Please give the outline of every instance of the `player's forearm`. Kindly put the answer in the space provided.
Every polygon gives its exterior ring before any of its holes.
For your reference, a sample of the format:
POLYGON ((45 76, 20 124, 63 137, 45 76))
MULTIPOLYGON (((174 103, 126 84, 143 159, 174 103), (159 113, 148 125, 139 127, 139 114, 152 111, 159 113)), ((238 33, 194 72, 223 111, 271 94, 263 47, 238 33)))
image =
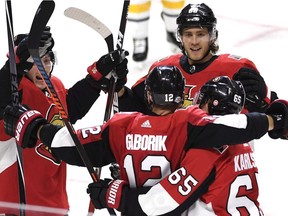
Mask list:
POLYGON ((137 96, 132 90, 127 87, 125 87, 124 94, 120 97, 118 99, 119 106, 119 110, 123 112, 124 111, 136 111, 143 112, 143 109, 146 108, 146 105, 140 102, 138 97, 137 96))
POLYGON ((51 149, 53 153, 58 159, 62 160, 71 165, 84 166, 84 164, 71 137, 66 127, 61 127, 56 125, 50 124, 45 124, 40 127, 37 134, 38 139, 39 139, 47 146, 51 149))
MULTIPOLYGON (((234 114, 221 116, 214 119, 213 121, 203 125, 193 125, 192 123, 188 129, 188 134, 192 139, 188 140, 187 148, 205 148, 218 147, 224 144, 231 145, 248 142, 254 139, 258 139, 267 133, 269 127, 268 120, 266 114, 260 113, 249 113, 247 114, 240 114, 238 115, 234 114)), ((206 121, 204 117, 204 121, 206 121)))
POLYGON ((86 77, 73 85, 68 91, 67 98, 66 97, 67 106, 70 122, 73 124, 78 120, 85 116, 88 112, 96 100, 97 100, 100 95, 100 89, 94 88, 89 83, 86 77))
MULTIPOLYGON (((148 188, 127 189, 123 197, 125 206, 121 207, 126 210, 122 213, 129 215, 149 215, 153 216, 160 215, 164 216, 179 215, 189 208, 198 198, 206 192, 210 184, 214 181, 215 177, 215 169, 207 169, 208 171, 200 174, 199 179, 192 180, 192 176, 189 172, 185 167, 182 167, 177 170, 162 180, 157 184, 153 186, 148 190, 148 188), (183 182, 187 182, 188 184, 183 185, 183 182), (184 169, 186 171, 183 173, 184 169)), ((121 203, 122 206, 122 200, 121 203)))

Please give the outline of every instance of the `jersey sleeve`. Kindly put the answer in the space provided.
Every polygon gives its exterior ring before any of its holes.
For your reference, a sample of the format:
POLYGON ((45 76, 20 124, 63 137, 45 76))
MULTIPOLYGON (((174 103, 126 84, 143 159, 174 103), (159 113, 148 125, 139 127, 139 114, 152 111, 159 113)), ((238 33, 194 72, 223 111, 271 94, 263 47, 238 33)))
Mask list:
POLYGON ((147 114, 149 111, 147 106, 144 100, 144 83, 146 76, 145 76, 141 78, 129 89, 129 88, 125 86, 125 94, 118 98, 119 106, 119 110, 123 112, 123 111, 128 112, 132 111, 136 111, 147 114))
MULTIPOLYGON (((126 207, 127 214, 132 213, 138 215, 179 215, 195 202, 197 199, 207 191, 209 186, 215 180, 215 169, 214 164, 220 155, 214 150, 208 150, 195 149, 188 151, 180 166, 181 167, 163 179, 157 184, 152 187, 144 194, 140 188, 139 191, 138 199, 135 199, 135 191, 139 190, 134 188, 130 195, 134 197, 134 200, 130 199, 126 207)), ((130 196, 126 194, 125 200, 130 196)))
MULTIPOLYGON (((95 126, 77 130, 77 138, 83 146, 92 165, 96 167, 101 167, 115 161, 113 153, 111 151, 109 144, 109 127, 104 128, 107 130, 102 130, 102 126, 95 126)), ((67 128, 68 127, 61 127, 49 124, 43 126, 40 132, 40 138, 43 143, 51 148, 55 156, 69 164, 81 166, 85 166, 76 146, 74 141, 71 136, 67 128)))
POLYGON ((71 123, 75 123, 78 120, 83 118, 88 112, 94 103, 98 98, 100 95, 100 90, 96 88, 94 88, 89 84, 88 80, 84 78, 76 83, 69 89, 67 91, 67 95, 66 99, 68 110, 68 112, 71 123), (87 95, 84 98, 83 95, 87 95))
POLYGON ((186 146, 186 149, 193 148, 204 148, 219 147, 225 144, 230 145, 234 145, 240 143, 245 143, 250 141, 254 139, 259 139, 267 133, 268 129, 268 120, 266 115, 261 113, 235 114, 230 114, 222 116, 211 116, 207 115, 207 113, 205 117, 202 110, 198 108, 196 109, 190 106, 189 110, 190 110, 188 118, 189 118, 188 129, 188 138, 186 146))

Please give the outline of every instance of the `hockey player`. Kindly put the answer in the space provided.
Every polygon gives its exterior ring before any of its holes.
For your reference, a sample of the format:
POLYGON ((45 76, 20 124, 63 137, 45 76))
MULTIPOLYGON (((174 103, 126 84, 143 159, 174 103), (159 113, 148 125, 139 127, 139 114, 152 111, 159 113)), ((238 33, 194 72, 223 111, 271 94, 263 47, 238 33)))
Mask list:
MULTIPOLYGON (((132 0, 129 7, 128 20, 131 24, 133 43, 134 47, 133 56, 132 55, 133 60, 137 62, 146 60, 147 58, 149 47, 149 42, 148 38, 149 32, 149 24, 150 16, 151 0, 132 0)), ((171 50, 175 53, 179 51, 178 43, 176 39, 176 30, 177 28, 176 23, 176 19, 184 5, 185 1, 183 0, 165 0, 161 1, 163 8, 161 15, 165 25, 167 40, 171 47, 171 50)))
MULTIPOLYGON (((192 106, 177 110, 183 104, 185 80, 178 68, 174 66, 160 66, 153 69, 149 74, 145 83, 145 98, 153 114, 147 115, 138 112, 126 113, 117 113, 104 125, 81 129, 77 131, 77 136, 84 147, 93 165, 99 167, 114 162, 119 163, 121 180, 117 180, 111 184, 107 193, 108 207, 123 210, 120 204, 121 197, 118 193, 128 182, 131 188, 151 186, 159 182, 162 178, 178 168, 187 150, 191 148, 202 148, 221 147, 225 144, 231 144, 244 143, 250 140, 262 137, 268 130, 270 137, 287 139, 288 115, 288 102, 279 100, 272 103, 267 110, 267 114, 261 113, 251 113, 234 115, 211 116, 196 106, 192 106)), ((6 133, 17 137, 16 142, 23 147, 33 148, 36 144, 33 138, 37 137, 50 148, 56 157, 74 165, 84 165, 66 128, 48 123, 37 110, 28 110, 22 106, 12 107, 8 105, 4 112, 4 120, 6 133)), ((97 208, 107 207, 104 202, 94 203, 97 208)), ((191 175, 185 183, 194 183, 191 175)), ((133 215, 125 209, 124 214, 133 215)))
MULTIPOLYGON (((238 215, 263 215, 258 200, 258 196, 259 192, 257 180, 258 170, 252 150, 248 143, 229 146, 225 145, 220 147, 207 149, 195 148, 188 150, 178 169, 166 177, 150 189, 146 188, 135 189, 131 190, 126 187, 123 191, 118 190, 116 196, 121 196, 120 210, 131 215, 179 215, 184 211, 183 215, 219 215, 223 216, 238 215)), ((212 115, 236 114, 240 112, 244 105, 245 95, 242 84, 238 81, 231 80, 226 76, 221 76, 209 81, 203 86, 202 86, 198 95, 195 99, 201 109, 212 115)), ((90 196, 94 201, 96 207, 101 208, 107 204, 105 193, 113 182, 107 180, 94 183, 89 185, 90 196)))
MULTIPOLYGON (((243 112, 252 111, 257 111, 264 112, 270 102, 277 98, 276 93, 268 91, 266 84, 255 65, 251 60, 230 54, 225 54, 215 55, 219 49, 217 41, 218 33, 216 26, 217 20, 212 10, 205 4, 189 4, 183 8, 177 19, 178 28, 177 33, 178 38, 181 43, 181 47, 183 54, 178 54, 167 57, 155 62, 150 68, 149 71, 157 66, 164 65, 173 65, 178 67, 186 79, 184 107, 192 104, 195 93, 199 91, 200 87, 209 80, 217 76, 225 75, 236 80, 240 80, 244 86, 247 98, 243 112)), ((145 104, 144 97, 144 86, 145 76, 137 81, 132 87, 131 90, 127 87, 123 88, 119 93, 119 111, 140 111, 147 114, 149 110, 145 104)))
MULTIPOLYGON (((35 144, 34 148, 23 150, 23 157, 26 200, 26 204, 33 205, 66 209, 69 208, 66 190, 66 164, 53 155, 49 148, 37 139, 30 137, 35 140, 35 144)), ((54 45, 54 41, 51 35, 49 26, 46 28, 41 38, 39 53, 42 58, 42 62, 61 101, 65 110, 69 116, 70 122, 73 124, 87 113, 100 94, 100 90, 99 86, 109 83, 104 77, 118 64, 117 61, 120 57, 117 51, 104 56, 98 61, 97 68, 101 68, 101 73, 98 73, 98 77, 92 78, 94 74, 90 71, 91 75, 88 75, 69 89, 65 89, 63 83, 56 77, 51 74, 54 63, 54 57, 52 49, 54 45)), ((44 116, 46 120, 52 124, 63 126, 63 122, 58 110, 47 90, 45 83, 41 78, 41 76, 29 53, 27 46, 28 34, 20 34, 15 38, 16 58, 16 63, 19 87, 19 101, 33 109, 37 109, 44 116)), ((20 203, 17 172, 16 152, 16 145, 14 137, 9 136, 4 132, 3 111, 6 106, 11 103, 11 93, 10 70, 9 59, 0 71, 0 159, 0 183, 1 187, 0 200, 2 202, 20 203)), ((19 211, 14 212, 12 208, 4 209, 0 207, 0 213, 11 213, 18 215, 19 211)), ((127 64, 127 58, 120 65, 127 64)), ((116 68, 117 75, 119 74, 118 66, 116 68)), ((126 75, 126 67, 124 67, 126 75)))

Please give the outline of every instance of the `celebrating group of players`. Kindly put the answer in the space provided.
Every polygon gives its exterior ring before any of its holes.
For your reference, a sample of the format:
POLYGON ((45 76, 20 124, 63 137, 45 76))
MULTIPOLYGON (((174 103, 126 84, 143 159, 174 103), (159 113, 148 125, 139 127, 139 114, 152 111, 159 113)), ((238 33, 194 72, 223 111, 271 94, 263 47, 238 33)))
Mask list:
MULTIPOLYGON (((251 147, 249 142, 260 138, 268 132, 269 136, 274 139, 287 139, 288 131, 288 101, 277 99, 277 93, 269 91, 263 79, 253 62, 248 59, 229 54, 216 55, 219 48, 218 42, 217 20, 212 10, 205 3, 186 5, 177 18, 177 38, 182 54, 175 54, 157 61, 151 66, 147 75, 141 78, 130 88, 126 87, 128 61, 116 50, 104 55, 87 69, 88 75, 69 89, 65 89, 61 81, 52 74, 54 41, 48 27, 43 32, 40 52, 44 66, 67 113, 72 124, 85 116, 102 91, 108 92, 110 82, 106 75, 115 69, 118 79, 116 84, 120 113, 115 114, 106 124, 77 130, 77 135, 93 166, 100 167, 113 163, 119 164, 119 178, 94 182, 88 185, 87 191, 96 209, 113 208, 126 215, 263 215, 258 199, 257 168, 251 147)), ((27 35, 20 35, 15 39, 19 90, 21 105, 11 106, 11 95, 9 58, 0 72, 0 137, 1 159, 5 157, 5 163, 0 165, 0 185, 18 185, 15 142, 24 149, 23 153, 26 199, 27 204, 69 209, 66 191, 66 163, 80 166, 84 164, 53 100, 35 64, 31 61, 27 46, 27 35)), ((0 194, 0 201, 20 203, 18 187, 6 187, 0 194)), ((9 209, 0 209, 4 213, 16 213, 9 209)))

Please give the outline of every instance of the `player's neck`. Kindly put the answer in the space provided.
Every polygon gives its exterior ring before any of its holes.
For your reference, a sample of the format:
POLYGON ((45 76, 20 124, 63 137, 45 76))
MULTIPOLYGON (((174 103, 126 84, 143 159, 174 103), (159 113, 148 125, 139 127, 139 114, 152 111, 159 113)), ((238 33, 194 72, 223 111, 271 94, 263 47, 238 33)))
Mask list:
POLYGON ((160 116, 164 116, 172 113, 174 112, 170 109, 155 108, 153 108, 152 111, 153 112, 158 115, 160 116))
POLYGON ((188 57, 189 66, 190 65, 192 65, 197 64, 195 65, 199 64, 202 64, 208 62, 213 56, 213 55, 210 51, 209 54, 208 52, 206 56, 199 60, 194 60, 188 57))

